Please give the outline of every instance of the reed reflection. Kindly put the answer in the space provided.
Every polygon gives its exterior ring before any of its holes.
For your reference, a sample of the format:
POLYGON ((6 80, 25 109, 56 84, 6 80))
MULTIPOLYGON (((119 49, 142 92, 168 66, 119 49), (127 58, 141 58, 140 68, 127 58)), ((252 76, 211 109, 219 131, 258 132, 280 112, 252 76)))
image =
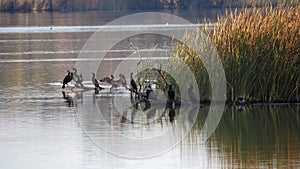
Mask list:
MULTIPOLYGON (((208 157, 221 157, 217 159, 208 159, 214 161, 219 161, 221 166, 244 168, 298 168, 300 165, 300 156, 299 147, 300 135, 298 134, 300 129, 299 106, 281 106, 269 105, 267 106, 258 105, 254 106, 246 106, 242 107, 238 106, 228 106, 225 111, 219 125, 214 134, 205 144, 206 150, 209 154, 208 157)), ((204 107, 199 111, 196 125, 193 128, 189 135, 187 140, 190 144, 188 145, 182 144, 184 150, 197 150, 201 147, 198 143, 201 138, 200 132, 202 127, 203 119, 209 107, 204 107)), ((191 154, 191 152, 186 152, 187 154, 191 154)))

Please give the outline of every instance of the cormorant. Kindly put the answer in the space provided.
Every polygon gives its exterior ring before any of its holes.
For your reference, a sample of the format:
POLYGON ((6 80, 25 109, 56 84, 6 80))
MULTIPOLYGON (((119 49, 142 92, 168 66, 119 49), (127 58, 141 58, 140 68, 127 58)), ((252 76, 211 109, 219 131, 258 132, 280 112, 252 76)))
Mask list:
POLYGON ((146 96, 148 100, 149 98, 150 94, 152 91, 150 83, 149 85, 147 85, 145 89, 146 91, 146 96))
POLYGON ((175 96, 175 93, 173 89, 172 90, 172 85, 169 85, 168 96, 168 97, 170 100, 174 100, 175 96))
POLYGON ((77 69, 75 68, 73 68, 74 72, 73 73, 73 79, 76 83, 77 84, 81 85, 82 87, 83 85, 82 86, 83 77, 82 79, 82 74, 79 76, 77 73, 77 69))
POLYGON ((126 88, 127 84, 126 79, 124 75, 125 74, 120 73, 119 76, 120 77, 122 86, 126 88))
POLYGON ((110 89, 111 91, 113 88, 117 88, 119 85, 119 80, 114 80, 114 76, 112 74, 111 76, 111 85, 112 85, 110 89))
POLYGON ((99 84, 99 83, 95 76, 95 73, 92 73, 92 81, 95 87, 99 89, 103 89, 99 84))
POLYGON ((110 84, 111 84, 112 79, 109 77, 105 77, 101 79, 100 78, 100 82, 104 82, 110 84))
POLYGON ((130 83, 133 90, 133 91, 137 92, 137 85, 134 79, 133 78, 133 74, 132 72, 130 76, 131 80, 130 83))
POLYGON ((65 85, 71 81, 72 81, 73 77, 73 73, 68 70, 67 71, 68 73, 65 77, 63 81, 63 85, 62 88, 65 88, 65 85))
POLYGON ((81 73, 79 76, 79 77, 78 81, 80 85, 81 84, 83 87, 82 81, 83 83, 83 77, 81 73))

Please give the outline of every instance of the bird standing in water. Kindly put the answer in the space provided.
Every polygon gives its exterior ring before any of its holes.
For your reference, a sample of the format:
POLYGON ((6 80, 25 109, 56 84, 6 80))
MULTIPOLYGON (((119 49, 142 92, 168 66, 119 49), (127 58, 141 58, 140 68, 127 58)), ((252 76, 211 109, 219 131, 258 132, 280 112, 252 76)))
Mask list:
POLYGON ((105 77, 101 79, 98 81, 106 83, 111 84, 112 78, 110 77, 105 77))
POLYGON ((83 83, 83 77, 81 73, 79 76, 78 83, 83 86, 82 81, 83 83))
POLYGON ((172 90, 172 85, 169 85, 168 96, 169 100, 174 101, 175 95, 175 93, 173 89, 172 90))
POLYGON ((119 85, 119 81, 114 79, 114 77, 115 76, 111 75, 111 85, 112 85, 110 89, 111 91, 113 88, 117 88, 119 85))
POLYGON ((122 86, 126 88, 127 86, 126 79, 124 75, 125 74, 120 73, 119 76, 120 77, 122 86))
POLYGON ((150 93, 154 90, 151 89, 151 85, 149 85, 151 84, 147 85, 145 89, 146 89, 146 95, 147 101, 149 99, 150 95, 150 93))
POLYGON ((67 71, 68 73, 65 77, 63 81, 63 84, 62 88, 65 88, 65 85, 69 83, 71 80, 72 82, 73 77, 73 73, 68 70, 67 71))
POLYGON ((77 84, 81 86, 83 86, 82 81, 83 81, 82 74, 80 75, 77 74, 77 69, 75 68, 73 68, 74 72, 73 73, 73 79, 76 83, 77 84))
POLYGON ((130 83, 133 91, 137 92, 137 85, 134 79, 133 78, 133 73, 131 73, 130 78, 131 79, 130 83))
POLYGON ((95 73, 92 73, 92 82, 96 88, 97 89, 103 89, 99 84, 99 83, 95 76, 95 73))

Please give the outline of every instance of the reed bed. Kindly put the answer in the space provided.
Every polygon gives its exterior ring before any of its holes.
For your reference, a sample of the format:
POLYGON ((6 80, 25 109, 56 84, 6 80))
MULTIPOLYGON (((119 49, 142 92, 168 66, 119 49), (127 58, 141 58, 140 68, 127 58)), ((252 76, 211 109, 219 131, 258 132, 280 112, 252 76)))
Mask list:
MULTIPOLYGON (((270 6, 263 8, 245 8, 239 12, 236 10, 227 11, 225 15, 219 18, 213 29, 205 26, 198 30, 205 33, 214 45, 222 61, 226 76, 227 84, 227 101, 236 102, 237 97, 243 97, 250 102, 261 102, 265 103, 276 102, 300 102, 300 92, 299 88, 300 82, 300 5, 289 6, 288 4, 275 7, 270 6)), ((195 75, 199 86, 200 96, 209 97, 210 93, 210 86, 208 76, 204 67, 199 58, 193 50, 193 48, 188 48, 182 44, 178 43, 177 47, 174 51, 174 55, 184 59, 195 75)), ((191 35, 186 34, 186 37, 191 44, 204 52, 206 45, 199 42, 199 36, 191 35)))

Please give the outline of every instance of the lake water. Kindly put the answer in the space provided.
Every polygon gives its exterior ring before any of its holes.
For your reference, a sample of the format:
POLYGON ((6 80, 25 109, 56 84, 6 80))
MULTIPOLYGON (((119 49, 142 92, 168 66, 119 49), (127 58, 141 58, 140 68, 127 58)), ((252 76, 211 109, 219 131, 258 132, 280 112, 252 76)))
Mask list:
MULTIPOLYGON (((120 17, 137 12, 99 12, 91 11, 71 13, 0 13, 0 20, 0 168, 143 168, 281 168, 300 168, 300 105, 288 105, 266 106, 260 105, 245 107, 226 106, 216 131, 203 143, 202 129, 209 111, 209 106, 200 107, 190 106, 185 106, 172 110, 151 101, 152 109, 145 111, 135 111, 130 105, 130 93, 124 89, 115 90, 111 93, 106 89, 97 94, 92 90, 71 92, 70 87, 62 91, 61 82, 66 74, 66 70, 74 67, 81 49, 100 24, 104 25, 120 17), (173 121, 171 117, 172 112, 176 114, 173 121), (65 99, 61 92, 65 91, 65 99)), ((153 35, 144 35, 130 38, 142 50, 149 50, 152 46, 156 46, 155 52, 164 52, 170 50, 170 39, 153 35)), ((107 61, 99 71, 106 75, 111 75, 115 63, 135 50, 131 47, 125 49, 127 41, 121 41, 107 57, 116 59, 107 61)), ((183 17, 193 23, 201 22, 205 16, 215 20, 217 15, 225 11, 200 11, 196 12, 178 11, 163 11, 183 17)), ((147 108, 146 104, 140 103, 139 109, 147 108)))

